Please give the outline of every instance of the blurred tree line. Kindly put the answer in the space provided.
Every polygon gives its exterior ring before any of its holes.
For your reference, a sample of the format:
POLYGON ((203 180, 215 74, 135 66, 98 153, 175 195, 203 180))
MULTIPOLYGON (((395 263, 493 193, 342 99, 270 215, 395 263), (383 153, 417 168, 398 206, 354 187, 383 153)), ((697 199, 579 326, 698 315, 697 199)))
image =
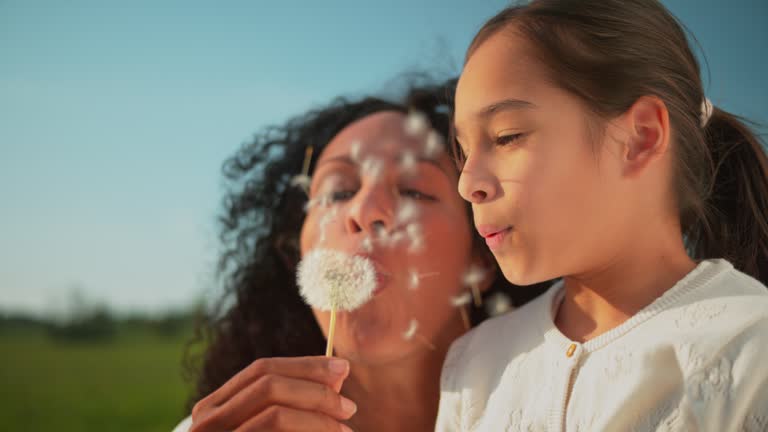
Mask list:
POLYGON ((169 310, 161 313, 144 313, 138 312, 117 314, 105 305, 90 301, 78 291, 74 291, 70 297, 69 306, 61 313, 43 317, 20 312, 0 311, 0 332, 22 332, 26 330, 42 331, 55 341, 66 342, 103 343, 112 341, 120 333, 131 333, 152 334, 165 338, 178 338, 190 332, 195 320, 204 309, 202 301, 190 308, 169 310))

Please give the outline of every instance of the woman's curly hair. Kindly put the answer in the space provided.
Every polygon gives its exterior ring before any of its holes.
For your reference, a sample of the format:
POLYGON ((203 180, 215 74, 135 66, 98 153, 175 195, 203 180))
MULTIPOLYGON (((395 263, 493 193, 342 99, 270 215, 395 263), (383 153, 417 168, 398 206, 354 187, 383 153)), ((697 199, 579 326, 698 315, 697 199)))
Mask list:
MULTIPOLYGON (((325 348, 325 338, 310 308, 301 299, 295 278, 295 267, 300 258, 298 240, 305 214, 303 208, 308 199, 302 189, 291 186, 292 177, 301 173, 307 147, 313 147, 309 173, 329 141, 348 125, 368 115, 382 111, 398 111, 404 113, 416 110, 426 115, 432 127, 447 138, 450 124, 451 100, 456 79, 443 84, 411 87, 400 103, 367 96, 355 102, 339 97, 327 106, 293 118, 282 126, 267 128, 242 147, 222 165, 226 190, 220 215, 222 252, 218 262, 218 273, 224 285, 224 295, 211 311, 198 319, 194 338, 188 346, 185 360, 188 378, 196 379, 196 389, 188 404, 193 404, 218 388, 257 358, 321 355, 325 348), (203 354, 194 355, 190 349, 202 344, 203 354)), ((543 284, 523 289, 511 285, 498 276, 486 296, 503 290, 517 307, 540 293, 549 285, 543 284)), ((473 229, 473 246, 489 255, 482 240, 473 229)), ((484 310, 477 308, 470 313, 475 324, 486 318, 484 310)))

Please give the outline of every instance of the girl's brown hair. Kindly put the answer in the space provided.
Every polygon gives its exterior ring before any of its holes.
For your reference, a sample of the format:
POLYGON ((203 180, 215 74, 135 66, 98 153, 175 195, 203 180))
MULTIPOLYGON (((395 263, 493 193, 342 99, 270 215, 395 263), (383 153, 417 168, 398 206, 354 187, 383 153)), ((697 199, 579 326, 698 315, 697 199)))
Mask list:
POLYGON ((741 118, 715 107, 707 123, 702 120, 702 108, 705 97, 698 63, 690 47, 683 27, 661 3, 655 0, 538 0, 526 5, 506 8, 488 21, 476 35, 467 53, 467 59, 482 42, 500 31, 513 31, 522 36, 532 45, 535 58, 543 64, 554 84, 575 95, 599 118, 609 119, 626 112, 640 96, 653 95, 663 100, 668 108, 674 143, 674 183, 684 238, 693 259, 726 258, 738 269, 768 285, 768 158, 760 140, 741 118))

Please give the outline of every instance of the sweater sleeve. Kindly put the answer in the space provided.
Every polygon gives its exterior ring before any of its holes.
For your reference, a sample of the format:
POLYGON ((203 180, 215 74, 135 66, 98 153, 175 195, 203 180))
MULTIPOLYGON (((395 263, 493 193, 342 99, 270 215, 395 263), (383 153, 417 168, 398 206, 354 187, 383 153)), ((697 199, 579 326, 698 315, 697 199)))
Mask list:
POLYGON ((461 423, 462 408, 461 403, 462 395, 460 383, 460 373, 462 369, 463 357, 466 347, 469 343, 469 337, 466 335, 453 343, 448 352, 442 368, 440 384, 440 398, 435 432, 456 432, 461 431, 461 423))
POLYGON ((188 432, 192 424, 192 420, 191 416, 189 416, 184 419, 174 428, 172 432, 188 432))

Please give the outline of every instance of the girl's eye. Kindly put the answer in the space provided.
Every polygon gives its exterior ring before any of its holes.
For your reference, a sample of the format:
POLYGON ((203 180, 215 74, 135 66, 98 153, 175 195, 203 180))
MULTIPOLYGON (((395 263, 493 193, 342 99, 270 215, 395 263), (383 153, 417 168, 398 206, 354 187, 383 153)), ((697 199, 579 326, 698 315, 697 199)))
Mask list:
POLYGON ((403 197, 416 200, 421 200, 434 201, 436 197, 429 195, 425 194, 419 191, 414 189, 410 189, 406 188, 401 190, 400 193, 403 197))
POLYGON ((510 144, 514 142, 523 136, 523 133, 518 133, 514 134, 509 134, 496 137, 495 144, 498 146, 504 146, 510 144))

